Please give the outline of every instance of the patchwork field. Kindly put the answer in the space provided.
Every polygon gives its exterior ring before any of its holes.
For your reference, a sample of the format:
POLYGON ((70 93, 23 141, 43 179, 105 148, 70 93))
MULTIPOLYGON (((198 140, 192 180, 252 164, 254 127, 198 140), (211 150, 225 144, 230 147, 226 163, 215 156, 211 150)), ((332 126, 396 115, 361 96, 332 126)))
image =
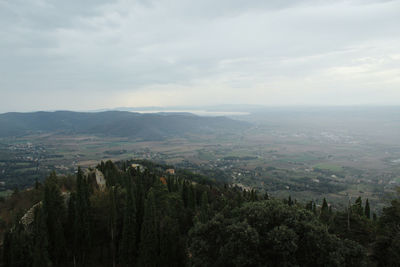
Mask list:
POLYGON ((4 138, 0 140, 0 189, 3 195, 17 187, 22 188, 32 186, 36 179, 42 180, 52 169, 61 174, 73 172, 79 166, 86 167, 93 166, 101 160, 147 159, 206 174, 220 181, 238 185, 282 197, 291 197, 304 201, 313 199, 320 203, 325 196, 335 205, 342 206, 347 205, 349 198, 353 199, 359 196, 369 199, 374 208, 378 210, 386 204, 396 186, 400 185, 400 128, 392 125, 376 130, 373 125, 354 128, 353 124, 339 126, 328 122, 309 120, 298 121, 266 118, 263 117, 264 121, 260 119, 249 128, 227 135, 215 134, 191 134, 184 137, 152 141, 139 139, 116 137, 101 137, 93 135, 73 135, 47 134, 27 136, 16 138, 4 138))

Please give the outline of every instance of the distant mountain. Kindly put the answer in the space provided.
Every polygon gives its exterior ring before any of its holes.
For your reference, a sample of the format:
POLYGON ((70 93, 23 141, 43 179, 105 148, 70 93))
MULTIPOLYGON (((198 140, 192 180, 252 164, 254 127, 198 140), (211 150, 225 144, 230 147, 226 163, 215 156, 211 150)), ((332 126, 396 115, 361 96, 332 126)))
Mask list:
POLYGON ((0 137, 19 136, 42 133, 79 134, 89 134, 107 136, 128 137, 149 140, 158 140, 170 137, 181 137, 190 134, 203 134, 231 132, 235 132, 245 129, 248 125, 247 123, 230 119, 225 117, 204 117, 198 116, 188 113, 167 113, 145 114, 122 111, 90 112, 92 113, 64 111, 58 111, 54 112, 12 113, 0 114, 0 137))

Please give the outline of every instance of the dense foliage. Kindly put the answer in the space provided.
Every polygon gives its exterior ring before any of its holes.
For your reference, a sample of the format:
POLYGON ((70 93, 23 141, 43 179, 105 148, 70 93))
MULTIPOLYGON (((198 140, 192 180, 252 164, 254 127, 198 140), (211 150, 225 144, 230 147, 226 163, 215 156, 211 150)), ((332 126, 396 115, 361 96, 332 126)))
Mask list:
MULTIPOLYGON (((31 199, 38 201, 32 209, 32 220, 26 220, 27 211, 15 214, 13 223, 6 227, 2 245, 2 266, 245 266, 398 266, 400 261, 400 200, 393 200, 391 206, 385 208, 379 218, 371 214, 368 199, 364 206, 360 197, 345 210, 335 212, 325 199, 321 208, 312 202, 303 205, 290 198, 284 200, 270 199, 266 193, 263 197, 254 191, 244 191, 236 187, 220 184, 201 176, 184 171, 180 172, 171 171, 170 167, 143 161, 138 166, 128 162, 114 162, 108 161, 84 173, 80 168, 75 176, 59 177, 54 172, 46 179, 43 185, 37 184, 29 191, 37 197, 31 199), (104 174, 105 185, 98 181, 97 172, 104 174)), ((13 195, 10 199, 16 198, 18 194, 24 196, 22 191, 13 195)))

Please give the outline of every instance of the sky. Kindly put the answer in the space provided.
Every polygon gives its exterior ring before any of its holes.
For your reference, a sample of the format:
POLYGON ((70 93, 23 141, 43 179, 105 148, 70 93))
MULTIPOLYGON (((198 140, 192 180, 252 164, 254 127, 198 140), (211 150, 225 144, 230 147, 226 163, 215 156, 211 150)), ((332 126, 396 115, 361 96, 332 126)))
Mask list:
POLYGON ((46 110, 88 110, 120 107, 221 105, 228 104, 253 104, 269 106, 312 105, 400 105, 400 1, 352 0, 268 0, 196 0, 144 0, 138 1, 113 0, 68 0, 0 0, 0 112, 46 110))

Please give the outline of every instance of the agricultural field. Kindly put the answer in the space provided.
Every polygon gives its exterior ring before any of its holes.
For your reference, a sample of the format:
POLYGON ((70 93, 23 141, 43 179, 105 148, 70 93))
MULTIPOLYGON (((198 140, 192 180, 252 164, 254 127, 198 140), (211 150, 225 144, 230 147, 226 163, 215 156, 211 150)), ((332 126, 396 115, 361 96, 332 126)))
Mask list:
POLYGON ((53 134, 25 136, 0 140, 0 191, 13 190, 18 187, 25 188, 33 185, 36 179, 41 180, 53 170, 61 174, 76 171, 78 166, 85 167, 93 166, 101 160, 146 159, 175 166, 211 176, 219 181, 240 186, 244 188, 253 188, 261 192, 266 192, 274 196, 295 198, 302 201, 314 199, 319 204, 325 196, 337 206, 346 206, 349 200, 361 196, 368 199, 377 210, 386 205, 395 187, 400 185, 400 135, 396 135, 397 128, 391 128, 385 132, 379 131, 354 129, 349 126, 326 125, 322 127, 320 122, 283 122, 259 121, 245 130, 228 135, 214 134, 192 134, 185 137, 151 141, 118 137, 101 137, 93 135, 67 135, 53 134))

